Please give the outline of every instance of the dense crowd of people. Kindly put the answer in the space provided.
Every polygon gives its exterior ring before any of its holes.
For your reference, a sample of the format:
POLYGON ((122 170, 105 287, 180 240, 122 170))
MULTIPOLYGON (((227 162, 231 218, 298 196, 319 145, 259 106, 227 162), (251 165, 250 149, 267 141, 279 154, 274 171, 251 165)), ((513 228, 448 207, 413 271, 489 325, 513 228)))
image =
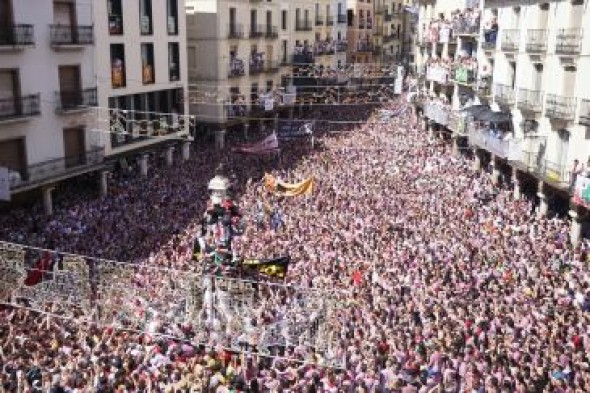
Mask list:
MULTIPOLYGON (((339 302, 332 319, 334 356, 342 360, 340 368, 327 367, 313 351, 300 356, 297 345, 267 357, 253 351, 233 352, 221 346, 205 346, 160 335, 161 330, 132 331, 115 329, 86 321, 49 317, 35 311, 5 307, 0 313, 1 384, 6 391, 127 392, 430 392, 585 392, 590 390, 590 304, 589 241, 572 246, 568 239, 568 222, 559 218, 538 218, 530 214, 531 200, 515 200, 509 185, 493 185, 487 172, 473 172, 469 156, 453 157, 447 144, 424 133, 411 111, 385 123, 375 116, 345 132, 324 134, 314 150, 299 142, 284 145, 280 165, 261 158, 240 158, 239 165, 226 152, 214 153, 197 147, 190 161, 170 168, 154 164, 147 179, 117 173, 111 180, 111 193, 103 199, 59 189, 55 216, 44 220, 39 209, 13 211, 0 217, 0 239, 180 270, 191 268, 191 249, 208 195, 206 185, 220 159, 233 163, 231 179, 236 200, 244 212, 255 212, 265 193, 260 179, 266 170, 288 183, 313 176, 316 182, 312 196, 273 199, 282 216, 283 226, 257 225, 255 216, 245 213, 245 233, 235 241, 236 252, 246 257, 271 257, 288 254, 292 260, 285 283, 311 289, 331 291, 339 302)), ((359 120, 371 109, 351 106, 337 109, 316 108, 314 114, 359 120)), ((281 310, 287 310, 295 299, 284 296, 281 310)), ((262 308, 255 318, 277 318, 262 308)), ((389 110, 403 104, 385 104, 389 110)))

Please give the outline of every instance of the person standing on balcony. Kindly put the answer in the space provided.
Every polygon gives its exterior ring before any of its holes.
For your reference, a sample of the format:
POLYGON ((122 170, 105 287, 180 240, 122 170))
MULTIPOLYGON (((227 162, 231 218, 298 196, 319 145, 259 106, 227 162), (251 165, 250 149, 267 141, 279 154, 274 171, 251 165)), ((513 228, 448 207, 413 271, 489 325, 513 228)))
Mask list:
POLYGON ((579 163, 579 162, 578 158, 573 161, 573 165, 570 176, 570 191, 571 189, 572 191, 575 186, 576 180, 578 175, 582 173, 583 169, 583 165, 579 163))

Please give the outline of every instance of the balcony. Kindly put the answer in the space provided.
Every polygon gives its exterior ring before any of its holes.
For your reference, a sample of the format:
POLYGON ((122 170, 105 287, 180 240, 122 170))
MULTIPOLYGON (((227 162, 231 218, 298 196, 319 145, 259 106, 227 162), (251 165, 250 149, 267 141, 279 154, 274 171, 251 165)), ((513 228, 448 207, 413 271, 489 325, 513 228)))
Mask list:
POLYGON ((397 37, 396 33, 390 33, 392 34, 387 34, 383 36, 383 44, 393 42, 397 37))
POLYGON ((52 46, 58 48, 78 48, 87 45, 91 45, 94 43, 93 26, 82 26, 52 25, 50 27, 50 41, 52 46))
POLYGON ((346 24, 347 22, 347 18, 346 14, 341 14, 337 15, 337 23, 340 24, 346 24))
POLYGON ((241 59, 235 57, 230 60, 229 64, 228 73, 228 78, 235 78, 243 76, 245 76, 245 68, 244 61, 241 59))
POLYGON ((314 55, 310 48, 308 47, 295 47, 294 54, 293 52, 292 64, 309 64, 314 63, 314 55))
POLYGON ((40 115, 40 93, 24 96, 0 99, 0 122, 10 122, 40 115))
POLYGON ((470 127, 468 134, 470 144, 478 147, 490 152, 498 157, 506 159, 510 157, 511 153, 511 148, 512 140, 504 140, 492 134, 489 129, 470 127))
POLYGON ((268 39, 277 39, 278 37, 278 27, 276 26, 267 25, 265 29, 265 38, 268 39))
POLYGON ((512 52, 518 51, 520 42, 520 34, 519 30, 515 29, 511 29, 502 31, 501 44, 501 51, 512 52))
POLYGON ((480 27, 479 23, 475 24, 472 23, 466 19, 458 19, 453 25, 453 32, 455 36, 470 37, 475 37, 479 35, 479 31, 480 27))
POLYGON ((450 80, 450 72, 447 68, 439 66, 428 66, 426 69, 426 80, 436 82, 443 85, 449 84, 450 80))
POLYGON ((372 51, 374 55, 381 55, 383 51, 383 50, 382 46, 379 45, 375 45, 372 51))
POLYGON ((393 14, 389 12, 386 12, 384 15, 384 21, 387 22, 391 22, 393 18, 393 14))
POLYGON ((374 31, 373 34, 376 36, 383 36, 383 32, 384 32, 383 26, 377 26, 374 31))
POLYGON ((266 63, 264 69, 264 73, 269 74, 271 74, 279 72, 280 68, 280 65, 278 61, 266 61, 266 63))
POLYGON ((340 41, 336 41, 336 43, 335 48, 337 53, 347 52, 348 46, 348 42, 345 40, 338 40, 340 41))
POLYGON ((459 65, 454 71, 453 79, 456 83, 467 86, 472 86, 476 81, 477 74, 475 70, 465 67, 459 65))
POLYGON ((574 97, 567 97, 561 96, 554 94, 547 94, 545 114, 548 118, 561 120, 570 121, 574 119, 576 100, 574 97))
POLYGON ((556 42, 555 53, 561 55, 571 56, 580 54, 582 42, 582 29, 576 28, 572 28, 568 29, 557 29, 556 42))
POLYGON ((62 91, 56 92, 57 103, 56 112, 62 113, 81 110, 97 106, 97 88, 89 88, 78 91, 62 91))
POLYGON ((253 39, 257 39, 263 37, 264 33, 264 29, 262 25, 251 25, 250 28, 249 38, 253 39))
POLYGON ((547 50, 548 30, 544 29, 528 29, 527 31, 525 48, 526 52, 535 54, 538 53, 546 52, 547 50))
POLYGON ((56 181, 75 176, 95 170, 104 164, 104 147, 95 146, 91 148, 87 151, 77 155, 48 160, 28 166, 24 170, 18 171, 18 176, 11 180, 10 187, 13 192, 18 192, 27 190, 49 181, 56 181))
POLYGON ((315 26, 323 26, 324 24, 324 20, 322 16, 323 15, 316 15, 315 24, 315 26))
POLYGON ((590 99, 582 99, 580 105, 579 124, 582 125, 586 126, 590 126, 590 99))
POLYGON ((449 111, 442 107, 436 104, 432 103, 426 103, 424 106, 424 113, 427 118, 441 125, 446 126, 448 125, 449 115, 449 111))
POLYGON ((515 92, 514 88, 512 86, 501 84, 495 84, 494 89, 494 99, 498 104, 503 105, 509 106, 514 104, 515 92))
POLYGON ((543 92, 536 90, 532 90, 524 88, 519 88, 517 98, 517 108, 523 111, 526 111, 534 113, 541 113, 543 106, 543 92))
POLYGON ((381 15, 387 11, 387 7, 381 4, 377 5, 375 5, 374 12, 375 15, 381 15))
POLYGON ((446 127, 454 133, 462 136, 467 134, 467 129, 468 121, 467 117, 461 114, 454 111, 449 111, 448 114, 446 127))
POLYGON ((359 21, 359 29, 365 29, 366 25, 365 19, 364 18, 360 18, 359 21))
POLYGON ((244 37, 244 33, 243 26, 241 25, 235 25, 230 24, 228 27, 228 39, 243 39, 244 37))
POLYGON ((23 24, 16 24, 11 26, 0 27, 0 50, 5 49, 15 49, 34 45, 34 29, 33 25, 23 24))
POLYGON ((358 52, 372 52, 373 50, 373 44, 369 42, 357 42, 357 46, 356 48, 358 52))
POLYGON ((250 58, 249 67, 249 75, 258 75, 264 73, 265 69, 265 61, 262 59, 257 55, 254 56, 250 58))
POLYGON ((481 46, 484 51, 488 51, 488 52, 496 50, 497 36, 498 31, 496 30, 489 29, 484 31, 484 39, 482 43, 481 41, 481 46))
POLYGON ((330 15, 329 14, 326 18, 326 26, 333 26, 334 24, 334 16, 330 15))
POLYGON ((564 165, 545 159, 542 151, 521 151, 517 160, 514 160, 517 166, 519 166, 526 170, 540 179, 559 188, 566 189, 569 185, 569 169, 564 165))
POLYGON ((298 31, 312 31, 312 25, 310 20, 297 20, 296 23, 295 30, 298 31))

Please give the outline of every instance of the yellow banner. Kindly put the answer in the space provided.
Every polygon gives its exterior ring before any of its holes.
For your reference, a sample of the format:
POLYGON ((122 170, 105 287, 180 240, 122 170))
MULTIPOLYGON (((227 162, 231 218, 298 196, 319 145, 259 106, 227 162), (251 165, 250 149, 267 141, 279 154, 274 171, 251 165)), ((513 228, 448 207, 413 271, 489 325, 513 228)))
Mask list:
POLYGON ((311 177, 301 182, 293 184, 283 182, 277 179, 273 176, 269 174, 265 174, 264 181, 265 188, 270 192, 276 195, 281 196, 289 196, 310 195, 313 191, 314 179, 311 177))

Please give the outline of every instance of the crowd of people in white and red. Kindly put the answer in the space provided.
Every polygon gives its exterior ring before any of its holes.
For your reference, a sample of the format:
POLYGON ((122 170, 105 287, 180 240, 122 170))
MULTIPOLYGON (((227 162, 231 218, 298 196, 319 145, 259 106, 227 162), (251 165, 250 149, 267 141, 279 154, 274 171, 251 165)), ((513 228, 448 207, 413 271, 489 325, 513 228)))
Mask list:
MULTIPOLYGON (((568 242, 569 223, 561 218, 537 218, 531 214, 531 200, 514 200, 510 185, 494 186, 486 172, 473 172, 469 156, 453 157, 444 141, 430 139, 409 111, 387 124, 373 116, 347 133, 321 135, 313 151, 305 143, 284 144, 281 163, 241 157, 240 161, 196 146, 189 162, 171 168, 152 163, 148 179, 117 174, 110 180, 110 194, 102 200, 73 185, 57 190, 55 216, 43 219, 40 207, 13 211, 0 217, 0 239, 132 262, 188 270, 193 240, 208 197, 207 182, 223 157, 234 163, 232 178, 236 200, 245 213, 246 229, 234 246, 242 256, 265 257, 288 254, 292 260, 285 282, 335 292, 338 299, 335 345, 344 362, 341 369, 325 367, 319 355, 266 358, 255 353, 235 353, 160 337, 45 316, 28 310, 5 307, 0 313, 0 384, 3 391, 100 392, 444 392, 580 393, 590 391, 590 243, 586 240, 575 246, 568 242), (266 170, 286 181, 299 181, 312 175, 316 180, 313 196, 276 199, 282 214, 282 226, 256 225, 251 214, 263 194, 260 178, 266 170)), ((332 119, 354 119, 358 107, 329 108, 332 119)))

